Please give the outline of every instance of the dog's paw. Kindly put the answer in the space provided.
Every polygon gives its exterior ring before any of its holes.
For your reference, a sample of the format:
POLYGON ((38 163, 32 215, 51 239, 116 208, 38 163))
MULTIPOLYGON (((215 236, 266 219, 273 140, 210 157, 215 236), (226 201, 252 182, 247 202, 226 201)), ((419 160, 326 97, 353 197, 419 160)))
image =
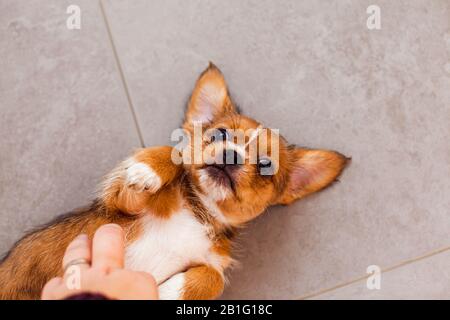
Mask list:
POLYGON ((159 298, 162 300, 181 300, 183 295, 183 289, 185 282, 185 274, 183 273, 178 273, 167 280, 158 287, 159 291, 159 298))
POLYGON ((128 187, 132 187, 141 192, 145 190, 154 193, 158 191, 161 187, 161 179, 157 173, 149 166, 146 164, 141 162, 137 162, 130 160, 128 165, 125 170, 125 183, 128 187))

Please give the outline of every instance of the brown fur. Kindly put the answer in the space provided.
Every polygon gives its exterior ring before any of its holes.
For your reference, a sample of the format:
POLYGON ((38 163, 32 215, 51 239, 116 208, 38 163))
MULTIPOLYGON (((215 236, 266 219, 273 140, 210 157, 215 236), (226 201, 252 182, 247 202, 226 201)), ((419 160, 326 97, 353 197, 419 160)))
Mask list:
POLYGON ((127 237, 127 242, 133 241, 139 235, 139 225, 137 225, 134 217, 124 215, 118 212, 112 214, 103 206, 95 201, 91 206, 60 217, 34 231, 18 241, 5 258, 0 267, 0 299, 39 299, 44 284, 53 277, 62 275, 62 258, 67 246, 77 235, 84 233, 92 237, 96 229, 106 223, 117 223, 124 227, 127 237))
POLYGON ((224 288, 224 281, 223 277, 219 272, 212 268, 207 266, 200 266, 191 268, 185 273, 186 279, 186 283, 182 293, 182 300, 200 300, 213 299, 218 297, 222 292, 224 288))
POLYGON ((181 191, 178 183, 171 183, 176 179, 180 178, 182 171, 182 166, 176 165, 171 161, 172 148, 167 146, 155 147, 137 150, 133 157, 135 161, 150 165, 158 174, 162 181, 162 187, 160 191, 154 194, 143 192, 135 192, 135 190, 124 185, 124 178, 122 174, 125 169, 123 165, 114 170, 106 179, 106 183, 100 197, 108 208, 111 210, 117 209, 128 214, 138 214, 144 209, 150 209, 161 217, 169 217, 171 213, 178 209, 180 193, 181 191))
MULTIPOLYGON (((261 214, 270 205, 287 204, 326 187, 340 175, 348 159, 335 151, 305 149, 289 146, 282 137, 277 137, 279 142, 278 172, 271 176, 260 176, 255 164, 243 163, 233 178, 233 194, 216 203, 230 224, 219 222, 199 198, 198 194, 208 195, 210 190, 203 188, 199 180, 199 170, 205 167, 204 163, 197 165, 176 165, 171 160, 172 147, 157 147, 138 150, 133 157, 135 161, 147 164, 161 177, 162 187, 155 193, 139 191, 125 183, 126 162, 122 163, 108 175, 97 200, 89 207, 57 219, 25 236, 13 247, 0 266, 0 299, 38 299, 42 288, 49 279, 62 273, 61 261, 66 247, 78 234, 85 233, 91 236, 99 226, 108 223, 117 223, 125 229, 128 244, 139 238, 141 231, 140 217, 146 214, 154 214, 166 219, 179 209, 183 199, 198 220, 207 227, 214 251, 222 257, 222 269, 227 268, 232 262, 231 253, 232 241, 237 227, 261 214)), ((255 120, 239 114, 229 95, 222 73, 212 63, 198 80, 189 102, 183 126, 192 136, 194 121, 206 119, 203 130, 215 128, 240 129, 245 130, 257 128, 260 124, 255 120)), ((201 265, 186 270, 186 283, 183 289, 183 298, 190 299, 215 298, 223 291, 224 279, 222 273, 209 266, 201 265)), ((272 130, 267 139, 269 147, 276 134, 272 130)), ((269 148, 266 156, 274 157, 273 151, 269 148)), ((201 142, 205 148, 210 142, 205 140, 201 142)))

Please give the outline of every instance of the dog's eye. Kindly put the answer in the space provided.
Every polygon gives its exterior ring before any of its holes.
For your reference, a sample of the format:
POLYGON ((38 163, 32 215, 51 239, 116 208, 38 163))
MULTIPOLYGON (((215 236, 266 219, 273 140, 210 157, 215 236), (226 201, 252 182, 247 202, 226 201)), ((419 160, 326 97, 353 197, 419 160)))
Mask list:
POLYGON ((219 129, 214 130, 214 132, 212 136, 211 137, 211 142, 220 141, 225 141, 229 139, 229 135, 226 129, 222 128, 217 128, 219 129))
POLYGON ((272 164, 271 160, 267 158, 262 158, 258 160, 258 165, 259 169, 266 168, 270 168, 272 164))

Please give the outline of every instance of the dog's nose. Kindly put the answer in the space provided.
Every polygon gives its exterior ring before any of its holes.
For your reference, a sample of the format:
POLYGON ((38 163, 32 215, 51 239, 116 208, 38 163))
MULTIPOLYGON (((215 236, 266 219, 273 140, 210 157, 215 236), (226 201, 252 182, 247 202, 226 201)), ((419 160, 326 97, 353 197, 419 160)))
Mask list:
POLYGON ((239 153, 234 150, 229 149, 225 149, 223 152, 223 166, 236 165, 244 164, 243 159, 239 153))

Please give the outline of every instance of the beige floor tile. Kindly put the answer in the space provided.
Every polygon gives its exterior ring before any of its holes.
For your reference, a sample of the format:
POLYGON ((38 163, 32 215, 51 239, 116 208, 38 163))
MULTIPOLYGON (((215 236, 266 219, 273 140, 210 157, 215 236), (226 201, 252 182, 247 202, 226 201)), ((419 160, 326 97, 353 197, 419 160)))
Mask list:
POLYGON ((135 147, 140 145, 116 67, 98 3, 90 0, 75 1, 82 9, 81 30, 68 30, 66 26, 66 9, 74 1, 48 0, 44 1, 4 0, 0 2, 0 208, 0 255, 28 229, 44 223, 54 216, 85 204, 92 199, 95 188, 100 178, 135 147))
POLYGON ((388 272, 381 272, 380 277, 380 285, 379 289, 367 289, 373 288, 373 278, 369 278, 369 287, 367 284, 368 280, 362 280, 344 287, 309 298, 312 299, 410 299, 450 299, 450 250, 407 265, 388 272))

